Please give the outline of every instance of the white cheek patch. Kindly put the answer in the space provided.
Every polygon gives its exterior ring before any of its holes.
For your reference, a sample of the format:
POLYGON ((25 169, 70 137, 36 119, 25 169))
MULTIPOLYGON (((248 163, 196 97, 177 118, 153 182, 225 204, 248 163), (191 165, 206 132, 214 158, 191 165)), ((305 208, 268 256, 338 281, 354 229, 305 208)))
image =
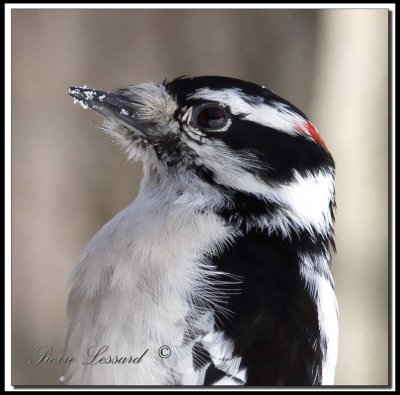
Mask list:
POLYGON ((237 88, 230 89, 214 90, 207 88, 203 88, 198 90, 189 97, 193 99, 204 99, 223 103, 228 105, 232 114, 237 115, 244 114, 244 119, 294 135, 302 134, 305 129, 301 127, 307 122, 302 116, 293 112, 287 105, 276 102, 271 105, 263 102, 262 98, 251 103, 245 100, 245 96, 241 90, 237 88))
POLYGON ((240 156, 232 152, 221 142, 214 141, 212 145, 208 144, 199 145, 186 139, 185 143, 195 151, 203 160, 214 174, 216 182, 236 190, 247 192, 261 198, 278 204, 282 208, 274 218, 274 223, 271 218, 266 222, 260 218, 260 223, 263 223, 262 227, 268 228, 272 231, 279 229, 286 235, 290 234, 292 230, 300 230, 305 229, 312 233, 316 231, 324 235, 330 234, 333 223, 330 207, 334 194, 334 172, 320 170, 315 173, 309 172, 303 175, 294 170, 292 182, 282 184, 269 184, 257 177, 253 170, 265 166, 249 154, 240 156))

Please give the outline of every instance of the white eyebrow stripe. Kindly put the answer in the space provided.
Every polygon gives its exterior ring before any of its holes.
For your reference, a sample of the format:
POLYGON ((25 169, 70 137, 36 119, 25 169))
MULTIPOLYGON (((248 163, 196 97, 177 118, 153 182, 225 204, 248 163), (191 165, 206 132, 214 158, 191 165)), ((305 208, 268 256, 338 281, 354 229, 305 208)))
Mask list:
POLYGON ((244 119, 294 135, 302 134, 301 129, 306 120, 298 114, 294 112, 285 104, 273 101, 273 105, 264 103, 261 97, 259 102, 249 103, 244 98, 244 93, 238 88, 215 90, 207 88, 201 88, 188 97, 198 99, 204 99, 227 104, 234 115, 245 114, 244 119))

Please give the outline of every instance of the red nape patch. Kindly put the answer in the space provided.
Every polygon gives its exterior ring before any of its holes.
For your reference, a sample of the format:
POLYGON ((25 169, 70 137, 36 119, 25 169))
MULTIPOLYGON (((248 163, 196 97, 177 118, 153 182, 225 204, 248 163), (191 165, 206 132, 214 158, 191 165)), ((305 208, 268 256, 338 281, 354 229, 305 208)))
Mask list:
POLYGON ((325 148, 327 148, 325 143, 324 141, 319 134, 316 128, 311 122, 308 121, 303 124, 303 127, 298 128, 303 132, 305 131, 304 128, 309 133, 314 140, 325 148))

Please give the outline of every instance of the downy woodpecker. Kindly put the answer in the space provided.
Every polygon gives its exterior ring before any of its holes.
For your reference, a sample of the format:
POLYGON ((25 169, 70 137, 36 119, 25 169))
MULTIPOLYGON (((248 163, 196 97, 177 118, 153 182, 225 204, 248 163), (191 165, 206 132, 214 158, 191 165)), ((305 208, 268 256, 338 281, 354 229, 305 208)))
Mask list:
POLYGON ((90 107, 102 116, 104 131, 123 147, 129 159, 137 159, 143 162, 144 173, 139 194, 133 202, 102 227, 83 252, 71 276, 71 289, 68 301, 68 329, 64 352, 78 360, 66 367, 61 381, 67 384, 91 385, 308 385, 333 384, 337 355, 338 313, 333 281, 329 267, 333 245, 333 231, 335 200, 334 182, 335 170, 333 159, 316 129, 302 111, 269 90, 256 84, 226 77, 206 76, 202 77, 182 77, 156 85, 149 82, 109 92, 82 87, 70 87, 68 93, 85 108, 90 107))

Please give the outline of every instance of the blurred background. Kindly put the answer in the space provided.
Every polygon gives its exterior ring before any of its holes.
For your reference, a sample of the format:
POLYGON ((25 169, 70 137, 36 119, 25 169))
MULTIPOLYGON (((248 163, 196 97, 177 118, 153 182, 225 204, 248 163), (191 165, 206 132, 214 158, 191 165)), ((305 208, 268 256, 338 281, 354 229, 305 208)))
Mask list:
POLYGON ((127 162, 118 148, 95 127, 97 120, 95 113, 75 105, 65 91, 69 85, 82 85, 107 90, 148 80, 159 82, 181 75, 224 75, 252 81, 264 85, 302 109, 318 128, 335 158, 337 166, 337 205, 336 240, 338 252, 332 263, 340 309, 340 338, 336 385, 383 385, 388 383, 388 56, 388 10, 17 10, 12 11, 12 363, 12 385, 58 384, 57 366, 29 365, 39 345, 53 345, 56 353, 62 353, 65 330, 65 307, 68 293, 67 280, 81 250, 100 227, 135 198, 141 177, 141 164, 127 162))

